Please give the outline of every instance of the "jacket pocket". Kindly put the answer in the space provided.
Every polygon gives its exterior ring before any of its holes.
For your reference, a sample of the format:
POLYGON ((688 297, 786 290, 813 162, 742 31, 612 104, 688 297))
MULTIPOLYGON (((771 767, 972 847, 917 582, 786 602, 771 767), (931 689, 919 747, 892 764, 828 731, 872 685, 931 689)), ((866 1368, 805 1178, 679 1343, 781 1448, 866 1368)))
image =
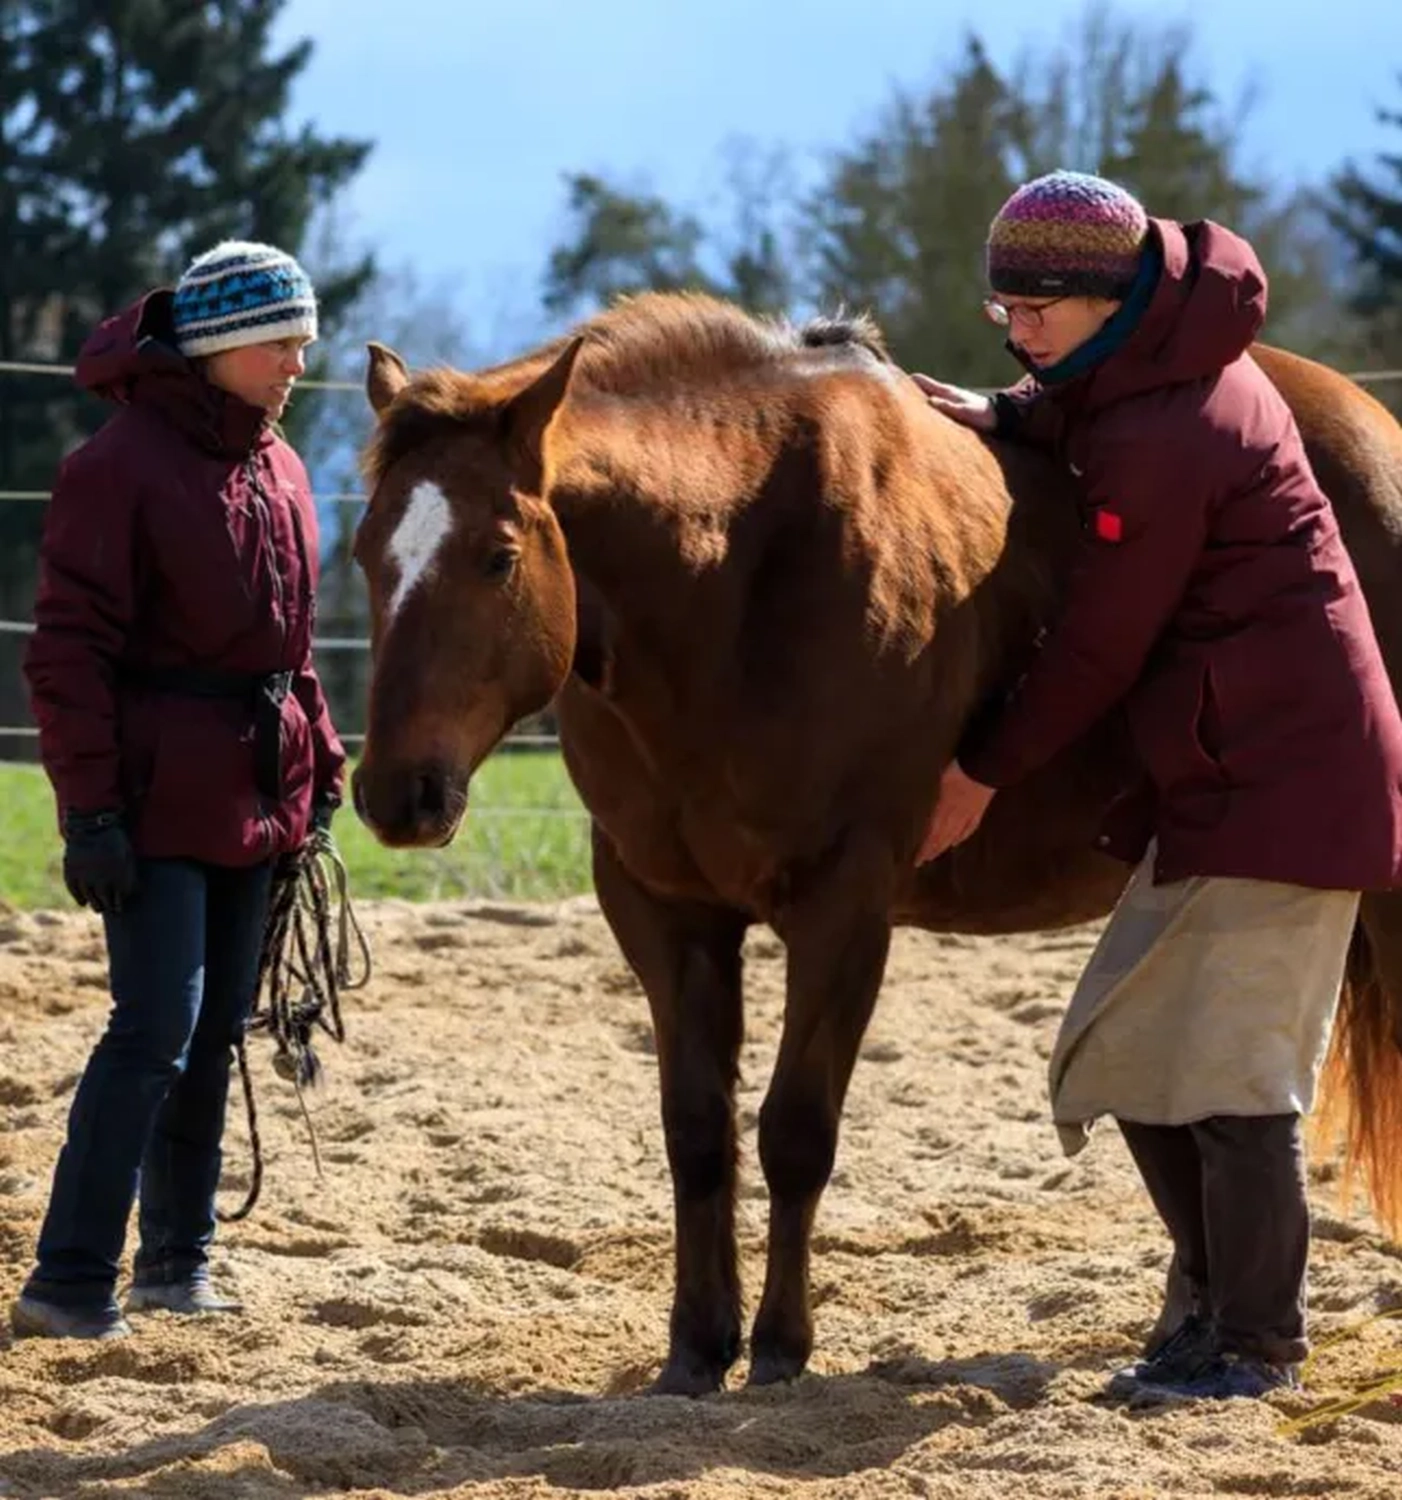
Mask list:
POLYGON ((156 742, 151 779, 142 814, 142 828, 165 849, 175 844, 187 846, 193 858, 201 849, 236 850, 256 846, 261 811, 254 781, 253 729, 247 715, 233 704, 209 699, 173 698, 167 699, 156 742))
POLYGON ((1128 716, 1137 752, 1160 793, 1177 799, 1187 795, 1213 802, 1224 794, 1228 783, 1221 759, 1223 739, 1219 699, 1210 663, 1202 659, 1178 662, 1144 682, 1130 700, 1128 716))
POLYGON ((127 689, 120 694, 117 705, 120 785, 128 813, 137 818, 150 792, 154 778, 161 719, 157 702, 149 694, 127 689))
POLYGON ((293 687, 282 704, 280 727, 280 756, 282 772, 282 802, 295 808, 301 801, 310 799, 314 768, 314 754, 310 723, 293 687))
POLYGON ((1234 781, 1255 781, 1278 775, 1283 764, 1298 757, 1310 760, 1328 759, 1351 735, 1359 733, 1357 681, 1348 669, 1347 657, 1316 631, 1296 631, 1271 637, 1262 632, 1243 634, 1222 645, 1214 658, 1215 682, 1220 686, 1223 735, 1221 757, 1234 781))

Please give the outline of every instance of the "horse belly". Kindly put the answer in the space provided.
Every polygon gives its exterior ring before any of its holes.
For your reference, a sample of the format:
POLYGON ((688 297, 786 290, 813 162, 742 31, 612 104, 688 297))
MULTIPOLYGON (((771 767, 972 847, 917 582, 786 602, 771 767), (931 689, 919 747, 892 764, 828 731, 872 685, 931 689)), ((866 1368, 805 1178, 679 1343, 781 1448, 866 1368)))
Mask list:
POLYGON ((969 841, 914 872, 898 897, 895 922, 934 931, 993 934, 1053 929, 1101 918, 1112 909, 1131 872, 1128 864, 1101 851, 1100 828, 1116 792, 1134 784, 1135 770, 1114 738, 1097 734, 1066 752, 1022 783, 997 794, 979 831, 969 841))

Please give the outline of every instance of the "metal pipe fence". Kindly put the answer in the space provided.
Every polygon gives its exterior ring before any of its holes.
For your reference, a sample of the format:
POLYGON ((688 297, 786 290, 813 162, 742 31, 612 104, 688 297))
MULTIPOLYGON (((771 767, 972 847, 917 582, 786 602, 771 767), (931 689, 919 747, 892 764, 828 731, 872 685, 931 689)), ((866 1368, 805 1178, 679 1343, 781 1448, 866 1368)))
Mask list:
MULTIPOLYGON (((72 376, 74 366, 61 363, 0 360, 0 375, 19 374, 65 377, 72 376)), ((368 638, 333 637, 314 637, 313 646, 317 652, 364 652, 370 650, 368 638)), ((1402 368, 1379 369, 1344 372, 1348 378, 1361 385, 1375 385, 1402 381, 1402 368)), ((335 391, 362 391, 362 384, 352 381, 307 379, 299 382, 299 388, 335 391)), ((33 490, 0 490, 0 502, 35 503, 48 501, 49 492, 33 490)), ((364 497, 357 493, 326 493, 313 496, 317 504, 356 505, 364 503, 364 497)), ((518 746, 553 747, 559 744, 554 736, 513 735, 505 743, 518 746)), ((0 741, 11 739, 33 739, 38 731, 31 726, 0 725, 0 741)), ((25 621, 0 620, 0 635, 23 635, 33 632, 33 623, 25 621)), ((364 734, 352 733, 341 736, 348 746, 364 743, 364 734)))

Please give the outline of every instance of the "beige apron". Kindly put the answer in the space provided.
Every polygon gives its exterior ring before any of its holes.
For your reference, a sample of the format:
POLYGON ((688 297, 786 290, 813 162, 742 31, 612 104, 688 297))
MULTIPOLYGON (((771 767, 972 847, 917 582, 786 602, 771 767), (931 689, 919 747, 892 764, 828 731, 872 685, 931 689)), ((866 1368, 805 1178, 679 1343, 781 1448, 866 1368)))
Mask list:
POLYGON ((1084 1149, 1094 1119, 1105 1114, 1145 1124, 1181 1124, 1215 1115, 1268 1115, 1309 1112, 1325 1056, 1360 895, 1246 879, 1197 877, 1157 887, 1152 882, 1153 847, 1131 878, 1074 992, 1048 1067, 1053 1114, 1067 1156, 1084 1149))

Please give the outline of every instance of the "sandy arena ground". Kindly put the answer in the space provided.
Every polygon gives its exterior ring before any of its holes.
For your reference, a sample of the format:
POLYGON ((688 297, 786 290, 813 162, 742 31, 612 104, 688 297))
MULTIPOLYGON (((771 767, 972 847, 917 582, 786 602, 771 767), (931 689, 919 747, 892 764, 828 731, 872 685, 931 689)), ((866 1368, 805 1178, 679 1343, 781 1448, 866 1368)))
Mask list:
MULTIPOLYGON (((103 1345, 0 1341, 0 1496, 248 1500, 344 1493, 362 1497, 532 1497, 605 1491, 648 1497, 983 1497, 1396 1496, 1402 1493, 1402 1408, 1386 1396, 1293 1437, 1279 1425, 1402 1365, 1402 1321, 1382 1321, 1318 1354, 1307 1395, 1141 1414, 1095 1401, 1105 1374, 1131 1357, 1157 1309, 1166 1245, 1112 1128, 1073 1164, 1063 1160, 1044 1114, 1043 1069, 1062 1003, 1094 937, 1087 931, 998 942, 902 933, 849 1098, 837 1169, 820 1216, 815 1264, 818 1340, 810 1374, 793 1388, 744 1391, 742 1364, 724 1395, 696 1402, 642 1396, 664 1353, 671 1272, 670 1203, 646 1007, 591 900, 544 908, 382 904, 363 913, 379 962, 372 989, 348 998, 349 1044, 324 1050, 330 1079, 313 1104, 327 1175, 317 1182, 294 1097, 256 1051, 269 1179, 254 1219, 221 1232, 215 1269, 249 1309, 237 1322, 144 1318, 134 1339, 103 1345)), ((71 1090, 105 1014, 104 967, 95 918, 0 913, 0 1296, 7 1304, 25 1275, 71 1090)), ((1331 1198, 1328 1162, 1319 1164, 1313 1291, 1317 1336, 1402 1305, 1402 1254, 1331 1198)), ((782 969, 778 943, 759 932, 750 938, 750 1028, 744 1062, 741 1232, 749 1310, 760 1282, 765 1201, 754 1128, 778 1033, 782 969)), ((225 1191, 230 1204, 248 1179, 241 1110, 231 1124, 225 1191)))

